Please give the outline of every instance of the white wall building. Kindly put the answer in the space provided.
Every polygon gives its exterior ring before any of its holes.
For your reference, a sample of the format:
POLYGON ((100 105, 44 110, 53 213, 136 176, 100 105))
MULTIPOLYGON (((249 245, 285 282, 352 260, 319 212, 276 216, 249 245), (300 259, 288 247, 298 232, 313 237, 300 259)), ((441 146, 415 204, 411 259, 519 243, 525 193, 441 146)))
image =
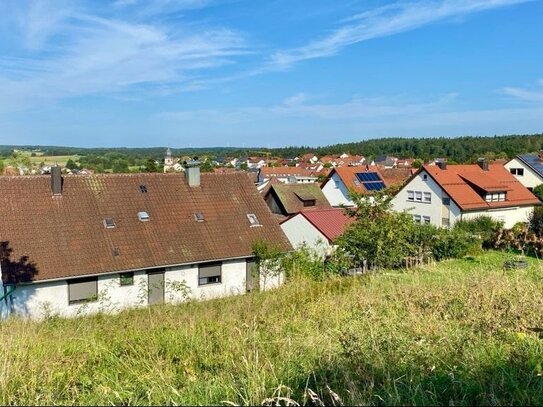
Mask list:
POLYGON ((48 315, 73 316, 96 312, 114 312, 129 307, 179 302, 188 299, 205 299, 245 293, 252 290, 272 288, 282 282, 282 273, 256 270, 251 247, 255 241, 263 241, 285 250, 292 249, 287 239, 246 173, 223 174, 201 173, 193 161, 184 174, 109 174, 62 177, 58 167, 53 168, 51 176, 17 177, 0 177, 0 254, 1 261, 0 316, 16 315, 38 319, 48 315))
POLYGON ((526 222, 539 200, 521 184, 501 165, 481 162, 480 165, 447 165, 443 163, 433 166, 424 166, 397 194, 392 200, 393 208, 398 211, 406 211, 412 214, 415 222, 428 223, 438 226, 448 227, 460 220, 472 219, 482 216, 488 216, 504 222, 504 226, 508 228, 519 222, 526 222))
POLYGON ((505 164, 505 167, 510 171, 513 176, 526 187, 531 190, 539 185, 543 184, 543 152, 538 155, 532 154, 519 155, 514 158, 505 164))

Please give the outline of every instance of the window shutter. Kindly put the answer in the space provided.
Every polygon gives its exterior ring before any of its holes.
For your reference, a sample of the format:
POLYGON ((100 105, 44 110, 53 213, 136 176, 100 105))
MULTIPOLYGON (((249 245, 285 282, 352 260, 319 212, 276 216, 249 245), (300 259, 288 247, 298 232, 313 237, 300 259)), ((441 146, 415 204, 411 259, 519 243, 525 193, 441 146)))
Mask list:
POLYGON ((88 279, 81 279, 70 281, 68 281, 69 293, 69 303, 73 303, 85 301, 92 299, 97 296, 98 291, 97 288, 97 278, 90 278, 88 279))
POLYGON ((221 263, 214 263, 210 264, 204 264, 199 266, 199 278, 206 278, 210 277, 221 276, 221 263))

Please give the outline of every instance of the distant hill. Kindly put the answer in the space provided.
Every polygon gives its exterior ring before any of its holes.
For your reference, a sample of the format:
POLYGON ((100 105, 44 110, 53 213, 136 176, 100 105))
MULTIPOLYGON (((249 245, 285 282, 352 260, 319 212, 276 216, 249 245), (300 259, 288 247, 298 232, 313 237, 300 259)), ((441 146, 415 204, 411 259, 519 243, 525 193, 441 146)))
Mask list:
MULTIPOLYGON (((475 161, 478 157, 485 156, 490 159, 499 158, 511 158, 520 153, 537 152, 543 145, 543 133, 528 135, 513 135, 486 137, 422 138, 381 138, 364 140, 357 142, 334 144, 326 146, 294 146, 268 149, 263 147, 242 148, 238 147, 172 148, 172 153, 177 156, 185 155, 194 156, 228 156, 237 157, 249 155, 262 155, 268 152, 273 156, 294 157, 307 152, 313 152, 319 156, 331 154, 340 154, 344 152, 372 157, 382 154, 388 154, 403 158, 412 157, 426 160, 438 157, 447 157, 450 161, 459 162, 466 162, 475 161)), ((88 148, 56 146, 22 145, 0 145, 0 155, 5 156, 9 155, 13 149, 38 150, 49 156, 62 155, 101 155, 112 152, 122 154, 128 157, 147 157, 162 158, 167 147, 131 148, 125 147, 105 148, 88 148)))

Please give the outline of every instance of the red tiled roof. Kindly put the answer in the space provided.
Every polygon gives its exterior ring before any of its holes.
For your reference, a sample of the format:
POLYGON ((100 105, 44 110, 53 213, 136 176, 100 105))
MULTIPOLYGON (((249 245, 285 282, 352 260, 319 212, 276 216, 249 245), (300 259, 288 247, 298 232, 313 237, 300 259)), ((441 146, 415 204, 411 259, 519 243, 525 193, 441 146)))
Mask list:
POLYGON ((299 213, 303 216, 319 230, 322 234, 326 236, 329 241, 332 241, 342 234, 348 226, 352 224, 356 219, 346 215, 344 210, 339 208, 331 208, 329 209, 325 209, 305 210, 299 213))
POLYGON ((344 167, 334 168, 330 173, 325 183, 329 181, 334 172, 337 173, 340 178, 347 188, 363 194, 368 192, 360 182, 357 186, 355 182, 356 178, 356 173, 369 172, 377 172, 387 187, 399 185, 403 184, 412 174, 412 170, 403 168, 399 169, 395 168, 385 169, 380 166, 369 166, 363 167, 344 167))
POLYGON ((501 164, 489 164, 489 168, 486 172, 477 164, 470 165, 448 165, 443 171, 438 165, 424 165, 422 169, 430 175, 462 210, 469 210, 495 208, 524 205, 538 205, 540 200, 526 188, 501 164), (487 202, 477 189, 486 192, 506 191, 506 200, 501 202, 487 202))
POLYGON ((32 280, 41 280, 158 267, 239 257, 251 256, 253 242, 263 240, 288 251, 290 246, 276 219, 272 215, 256 188, 244 172, 231 174, 202 173, 200 187, 189 187, 182 174, 110 174, 64 177, 62 196, 52 197, 50 176, 0 177, 0 242, 8 247, 2 253, 2 269, 4 273, 19 269, 29 262, 34 263, 37 271, 32 280), (250 227, 247 213, 254 213, 263 227, 250 227), (103 223, 105 218, 113 218, 116 228, 106 229, 103 223), (148 212, 150 220, 142 223, 138 218, 139 211, 148 212), (196 222, 194 214, 200 211, 206 219, 202 222, 196 222), (141 193, 140 185, 145 185, 147 192, 141 193), (118 256, 112 255, 115 248, 120 252, 118 256))
POLYGON ((263 167, 259 170, 261 175, 267 177, 293 176, 303 176, 305 177, 314 176, 314 171, 306 169, 302 167, 288 167, 263 167))

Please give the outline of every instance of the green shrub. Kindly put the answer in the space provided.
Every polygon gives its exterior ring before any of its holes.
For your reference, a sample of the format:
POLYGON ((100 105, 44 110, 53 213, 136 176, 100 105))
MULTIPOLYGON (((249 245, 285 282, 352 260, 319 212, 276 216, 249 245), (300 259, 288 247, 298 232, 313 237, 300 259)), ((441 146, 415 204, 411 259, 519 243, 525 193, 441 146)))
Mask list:
POLYGON ((543 184, 541 184, 533 189, 533 194, 537 196, 542 202, 543 200, 543 184))
POLYGON ((449 258, 459 258, 464 256, 470 252, 470 248, 472 248, 477 238, 468 234, 464 231, 456 229, 449 230, 445 229, 442 229, 433 244, 432 251, 434 258, 438 261, 449 258))
POLYGON ((487 249, 494 247, 496 233, 503 228, 503 222, 495 220, 488 216, 481 216, 476 218, 468 220, 461 220, 455 223, 454 229, 458 231, 464 232, 471 236, 471 239, 474 245, 479 245, 480 248, 487 249))

